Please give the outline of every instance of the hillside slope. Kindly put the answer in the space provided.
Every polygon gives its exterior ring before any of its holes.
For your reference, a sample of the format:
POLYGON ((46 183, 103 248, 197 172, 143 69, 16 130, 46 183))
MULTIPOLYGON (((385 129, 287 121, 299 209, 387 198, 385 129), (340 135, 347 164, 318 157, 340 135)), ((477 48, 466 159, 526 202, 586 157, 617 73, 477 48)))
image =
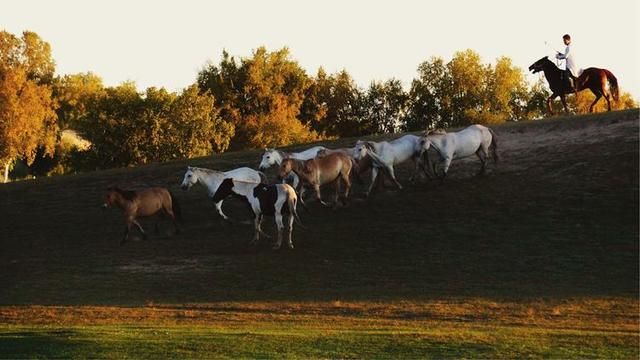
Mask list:
MULTIPOLYGON (((490 165, 486 177, 472 177, 480 164, 474 159, 455 161, 446 184, 425 181, 409 185, 410 164, 399 167, 398 178, 408 187, 401 191, 388 189, 367 200, 361 197, 363 186, 354 187, 355 196, 349 207, 332 210, 312 205, 310 213, 299 211, 307 228, 294 230, 295 250, 272 252, 265 242, 254 248, 247 247, 253 227, 221 223, 201 186, 184 193, 179 187, 186 164, 224 170, 242 166, 258 166, 260 151, 249 151, 206 158, 0 185, 0 304, 57 304, 138 305, 153 303, 208 303, 225 301, 414 300, 471 297, 509 299, 600 297, 638 298, 638 110, 621 112, 496 126, 501 163, 490 165), (119 211, 99 209, 105 187, 112 184, 136 187, 150 185, 169 186, 181 203, 185 217, 184 231, 174 237, 165 222, 159 235, 118 247, 123 225, 119 211)), ((247 211, 238 200, 227 200, 224 208, 232 217, 247 218, 247 211)), ((355 139, 343 139, 328 146, 351 145, 355 139)), ((274 233, 272 219, 265 219, 265 231, 274 233)))

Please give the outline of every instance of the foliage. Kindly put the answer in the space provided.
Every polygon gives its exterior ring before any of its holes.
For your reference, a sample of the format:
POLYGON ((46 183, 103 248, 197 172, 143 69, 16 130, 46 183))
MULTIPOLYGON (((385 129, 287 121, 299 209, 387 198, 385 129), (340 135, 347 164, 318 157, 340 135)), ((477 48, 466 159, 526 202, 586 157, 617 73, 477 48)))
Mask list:
POLYGON ((169 93, 164 89, 149 88, 143 96, 137 92, 134 84, 126 83, 118 87, 106 89, 103 95, 89 105, 86 116, 80 121, 79 128, 92 144, 88 154, 93 158, 95 167, 123 166, 207 155, 213 152, 222 152, 227 149, 234 131, 233 126, 220 118, 214 104, 214 97, 207 93, 200 94, 195 85, 184 90, 182 94, 169 93))
POLYGON ((222 117, 236 126, 236 133, 232 143, 233 148, 252 148, 270 146, 280 146, 317 140, 321 137, 297 118, 310 82, 304 70, 294 61, 289 59, 289 52, 286 48, 273 52, 268 52, 263 46, 254 52, 252 57, 242 59, 239 64, 225 52, 219 66, 211 64, 198 74, 198 84, 201 91, 208 91, 218 96, 217 105, 221 110, 222 117))
POLYGON ((45 154, 53 154, 58 127, 56 122, 55 105, 51 95, 50 83, 54 67, 49 45, 32 32, 25 32, 20 40, 12 34, 2 31, 0 35, 0 161, 4 166, 4 180, 7 181, 9 169, 17 159, 24 159, 29 165, 33 162, 39 147, 43 149, 45 154))

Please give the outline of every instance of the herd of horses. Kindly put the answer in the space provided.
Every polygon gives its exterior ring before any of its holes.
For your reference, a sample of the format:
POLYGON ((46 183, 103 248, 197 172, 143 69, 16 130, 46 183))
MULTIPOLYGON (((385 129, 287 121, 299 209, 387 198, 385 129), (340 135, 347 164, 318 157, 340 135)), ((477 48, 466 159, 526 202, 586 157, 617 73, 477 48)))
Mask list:
MULTIPOLYGON (((274 149, 265 149, 258 170, 244 167, 224 172, 196 167, 188 167, 181 184, 182 190, 188 190, 195 184, 199 183, 206 187, 218 213, 224 220, 231 221, 222 210, 223 200, 230 196, 244 197, 254 215, 254 235, 252 243, 258 242, 260 235, 268 237, 261 229, 261 223, 264 216, 274 217, 279 235, 273 249, 281 248, 284 229, 284 217, 287 217, 287 246, 293 249, 292 234, 294 220, 301 224, 297 212, 298 200, 306 208, 304 200, 305 188, 314 189, 316 200, 327 207, 331 205, 322 199, 321 188, 328 184, 335 184, 336 192, 334 206, 341 200, 343 204, 347 204, 353 179, 362 182, 361 177, 367 171, 371 171, 371 180, 365 195, 368 195, 388 177, 400 190, 402 186, 395 176, 395 166, 410 160, 414 161, 414 172, 409 181, 413 181, 423 174, 430 178, 438 178, 443 182, 453 160, 476 155, 482 163, 478 174, 484 174, 488 158, 498 161, 496 136, 492 130, 482 125, 472 125, 458 132, 448 133, 442 130, 430 131, 421 136, 406 135, 392 141, 375 142, 358 140, 352 148, 328 149, 322 146, 315 146, 302 152, 290 153, 274 149), (262 171, 274 166, 279 166, 278 178, 283 182, 271 185, 262 171), (437 161, 432 162, 429 150, 435 153, 437 161)), ((134 191, 113 187, 108 189, 104 207, 115 206, 124 210, 126 226, 121 245, 127 241, 134 224, 146 239, 146 233, 135 218, 160 214, 171 217, 177 233, 179 229, 176 221, 181 218, 180 208, 174 196, 165 188, 157 187, 134 191)), ((562 79, 562 71, 546 56, 528 67, 534 73, 543 72, 549 84, 552 93, 547 100, 548 111, 552 114, 551 101, 560 95, 564 110, 568 112, 565 95, 589 89, 597 96, 590 108, 590 112, 601 97, 605 98, 609 112, 611 108, 610 99, 618 100, 619 91, 616 77, 608 69, 586 68, 577 80, 576 88, 570 89, 562 79)))
MULTIPOLYGON (((376 185, 382 186, 387 176, 399 189, 403 189, 395 174, 395 166, 411 160, 415 163, 411 182, 423 176, 443 182, 453 160, 476 155, 482 164, 479 174, 484 173, 488 159, 498 160, 496 134, 490 129, 481 125, 472 125, 458 132, 430 131, 421 136, 405 135, 395 140, 378 142, 358 140, 352 148, 330 149, 320 146, 316 146, 301 152, 286 152, 275 149, 265 149, 258 170, 247 167, 243 167, 224 172, 215 170, 188 166, 180 186, 184 191, 199 183, 207 188, 208 197, 212 200, 219 215, 227 221, 232 221, 222 210, 223 201, 231 196, 239 197, 245 200, 253 213, 254 234, 251 244, 255 244, 261 236, 270 237, 262 231, 261 224, 264 216, 274 217, 278 233, 273 249, 280 249, 286 229, 286 246, 293 249, 292 234, 294 221, 302 226, 297 211, 298 201, 306 208, 303 198, 306 189, 312 189, 318 202, 325 206, 337 207, 339 201, 347 205, 353 180, 363 182, 361 176, 370 170, 371 180, 365 195, 370 195, 376 185), (336 186, 335 200, 331 203, 322 199, 321 188, 330 184, 336 186), (263 171, 274 166, 278 167, 278 183, 269 184, 263 171)), ((173 222, 177 234, 179 230, 178 222, 181 218, 181 209, 174 195, 166 188, 156 187, 139 190, 125 190, 111 186, 107 191, 104 207, 119 207, 124 211, 126 226, 121 246, 127 241, 134 225, 146 239, 147 234, 136 218, 157 215, 169 217, 173 222)))

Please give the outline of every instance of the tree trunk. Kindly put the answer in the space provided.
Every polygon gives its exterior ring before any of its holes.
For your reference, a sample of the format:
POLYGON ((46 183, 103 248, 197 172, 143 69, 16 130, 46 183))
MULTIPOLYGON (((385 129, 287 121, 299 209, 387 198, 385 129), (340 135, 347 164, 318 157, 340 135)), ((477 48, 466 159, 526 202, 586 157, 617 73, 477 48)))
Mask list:
POLYGON ((4 183, 7 183, 8 181, 9 170, 11 162, 9 161, 8 160, 5 164, 4 175, 4 183))

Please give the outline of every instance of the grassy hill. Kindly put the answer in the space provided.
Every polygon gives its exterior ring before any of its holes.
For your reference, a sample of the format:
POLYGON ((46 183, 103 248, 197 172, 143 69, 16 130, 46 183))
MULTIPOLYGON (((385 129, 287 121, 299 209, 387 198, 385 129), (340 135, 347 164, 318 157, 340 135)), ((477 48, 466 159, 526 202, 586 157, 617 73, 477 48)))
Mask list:
MULTIPOLYGON (((454 161, 446 183, 425 181, 409 185, 410 165, 399 166, 397 174, 405 190, 387 189, 368 199, 362 198, 363 186, 355 186, 351 205, 333 211, 312 204, 310 213, 299 211, 307 229, 294 229, 295 250, 271 251, 266 241, 253 248, 246 245, 254 233, 251 226, 226 224, 219 219, 202 186, 184 192, 178 188, 187 165, 226 170, 242 166, 258 167, 260 150, 197 159, 0 185, 0 325, 0 357, 43 356, 144 356, 319 357, 424 356, 483 357, 560 356, 638 357, 638 349, 638 194, 639 114, 636 110, 496 126, 501 162, 490 166, 485 177, 472 177, 479 167, 477 159, 454 161), (143 221, 151 237, 118 247, 123 225, 119 211, 100 209, 105 188, 115 183, 125 187, 168 186, 179 200, 185 217, 184 232, 174 236, 169 223, 164 223, 159 234, 152 234, 153 222, 143 221)), ((237 200, 227 200, 224 211, 236 219, 248 219, 247 209, 237 200)), ((356 139, 343 139, 325 144, 331 147, 352 145, 356 139)), ((265 219, 265 231, 274 234, 272 219, 265 219)))

